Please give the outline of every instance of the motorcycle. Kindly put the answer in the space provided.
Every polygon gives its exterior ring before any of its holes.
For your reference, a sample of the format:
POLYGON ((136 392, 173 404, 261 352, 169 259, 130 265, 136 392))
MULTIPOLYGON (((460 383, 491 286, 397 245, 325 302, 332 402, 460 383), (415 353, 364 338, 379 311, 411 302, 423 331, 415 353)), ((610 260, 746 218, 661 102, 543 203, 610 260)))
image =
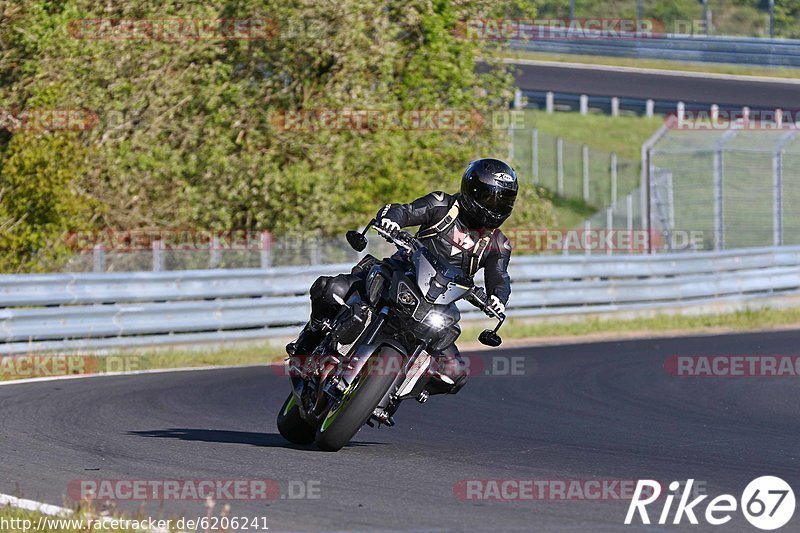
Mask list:
POLYGON ((389 232, 378 226, 374 218, 361 232, 349 231, 345 237, 352 248, 361 253, 367 246, 367 231, 372 228, 382 237, 396 246, 400 253, 382 261, 375 259, 366 276, 363 291, 355 291, 326 329, 327 333, 311 354, 288 357, 288 373, 293 387, 277 416, 277 426, 282 436, 294 444, 314 444, 322 450, 337 451, 346 445, 364 425, 394 425, 393 415, 402 401, 413 398, 423 404, 428 398, 427 384, 436 377, 446 381, 451 379, 438 373, 434 355, 453 343, 461 332, 457 325, 461 317, 455 302, 464 299, 498 321, 495 328, 484 330, 478 337, 482 344, 495 347, 503 342, 497 332, 505 320, 505 315, 495 312, 489 304, 486 292, 456 267, 441 259, 410 233, 400 230, 389 232))

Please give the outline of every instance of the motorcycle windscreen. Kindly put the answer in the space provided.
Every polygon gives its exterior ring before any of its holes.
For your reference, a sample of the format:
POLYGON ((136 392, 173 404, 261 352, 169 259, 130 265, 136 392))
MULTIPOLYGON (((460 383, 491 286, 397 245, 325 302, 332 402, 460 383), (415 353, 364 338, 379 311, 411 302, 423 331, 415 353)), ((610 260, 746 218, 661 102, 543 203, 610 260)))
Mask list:
POLYGON ((427 249, 421 249, 414 253, 412 260, 415 267, 417 284, 427 301, 437 304, 450 304, 463 297, 471 287, 467 284, 462 272, 459 268, 443 262, 427 249))

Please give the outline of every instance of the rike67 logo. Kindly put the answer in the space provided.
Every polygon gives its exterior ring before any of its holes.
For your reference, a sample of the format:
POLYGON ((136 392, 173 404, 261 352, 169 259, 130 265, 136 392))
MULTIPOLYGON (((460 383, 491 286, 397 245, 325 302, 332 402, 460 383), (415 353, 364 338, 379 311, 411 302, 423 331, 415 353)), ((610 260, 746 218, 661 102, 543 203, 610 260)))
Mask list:
MULTIPOLYGON (((710 525, 722 525, 728 523, 739 507, 748 522, 755 527, 762 530, 775 530, 787 524, 792 517, 795 509, 795 496, 791 487, 783 479, 772 476, 762 476, 751 481, 744 490, 739 500, 729 494, 719 495, 708 502, 703 513, 700 512, 701 504, 708 496, 703 494, 690 501, 694 479, 688 479, 685 485, 675 481, 671 482, 656 523, 660 525, 672 524, 679 525, 684 517, 690 524, 698 525, 698 514, 710 525), (673 514, 672 506, 677 496, 678 502, 673 514), (681 494, 676 493, 683 485, 683 490, 681 494)), ((652 523, 647 507, 662 497, 662 485, 656 480, 638 480, 624 523, 630 525, 635 522, 636 514, 643 525, 652 523)))

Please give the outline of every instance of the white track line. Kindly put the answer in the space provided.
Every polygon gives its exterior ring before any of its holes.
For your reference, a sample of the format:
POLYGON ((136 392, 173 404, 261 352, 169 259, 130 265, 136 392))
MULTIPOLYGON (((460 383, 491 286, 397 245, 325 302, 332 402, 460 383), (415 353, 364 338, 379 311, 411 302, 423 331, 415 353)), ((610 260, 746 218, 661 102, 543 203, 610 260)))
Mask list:
MULTIPOLYGON (((0 506, 8 506, 24 510, 36 512, 46 515, 56 517, 63 519, 69 519, 75 513, 72 509, 44 503, 32 500, 24 499, 9 495, 0 493, 0 506)), ((105 523, 115 520, 110 516, 103 516, 97 517, 89 515, 82 519, 86 521, 90 520, 94 521, 96 520, 105 523)), ((168 531, 160 529, 151 529, 148 533, 169 533, 168 531)), ((39 526, 44 525, 40 521, 39 526)))
POLYGON ((39 512, 51 516, 68 516, 74 512, 66 508, 31 500, 19 498, 14 496, 0 493, 0 506, 9 506, 25 510, 39 512))
POLYGON ((733 81, 742 81, 777 84, 775 83, 785 84, 800 85, 800 79, 763 76, 756 76, 674 70, 606 65, 598 65, 581 63, 523 59, 502 58, 503 63, 535 66, 556 67, 571 69, 606 71, 657 75, 690 78, 719 79, 733 81))

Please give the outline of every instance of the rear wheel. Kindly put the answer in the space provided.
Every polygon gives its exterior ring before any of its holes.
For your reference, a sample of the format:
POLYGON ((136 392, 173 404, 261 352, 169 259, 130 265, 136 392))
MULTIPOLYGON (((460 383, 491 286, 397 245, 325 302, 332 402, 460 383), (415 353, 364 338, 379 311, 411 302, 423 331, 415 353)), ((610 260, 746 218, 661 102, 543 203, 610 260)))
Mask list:
POLYGON ((338 451, 348 443, 368 420, 375 408, 384 396, 399 374, 403 358, 401 354, 394 349, 384 346, 379 349, 368 361, 357 381, 353 384, 352 389, 346 393, 340 404, 329 412, 317 431, 315 441, 319 448, 326 451, 338 451))
POLYGON ((290 393, 280 410, 277 419, 277 426, 281 435, 290 442, 297 444, 309 444, 315 441, 316 428, 308 424, 301 417, 294 393, 290 393))

